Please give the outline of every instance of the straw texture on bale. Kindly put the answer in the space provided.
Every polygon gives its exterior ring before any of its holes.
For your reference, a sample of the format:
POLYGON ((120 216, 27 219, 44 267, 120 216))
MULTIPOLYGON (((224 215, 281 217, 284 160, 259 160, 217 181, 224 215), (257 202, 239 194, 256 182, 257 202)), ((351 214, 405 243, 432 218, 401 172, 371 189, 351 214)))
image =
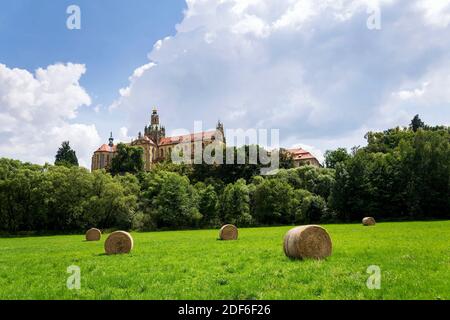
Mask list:
POLYGON ((116 254, 120 254, 129 253, 133 248, 134 243, 132 236, 128 232, 122 231, 116 231, 111 233, 105 242, 104 248, 107 255, 116 254))
POLYGON ((224 225, 220 230, 219 234, 219 238, 222 240, 237 240, 238 236, 238 231, 237 227, 231 224, 226 224, 228 225, 224 225))
POLYGON ((316 259, 322 259, 331 255, 332 251, 332 244, 330 236, 324 228, 316 225, 307 225, 294 228, 287 232, 284 238, 284 251, 287 257, 298 259, 305 259, 309 258, 316 259))
POLYGON ((363 217, 362 224, 365 226, 372 226, 376 224, 376 222, 374 218, 372 217, 365 217, 364 219, 363 217))
POLYGON ((99 241, 101 238, 101 232, 100 230, 95 228, 90 228, 86 233, 86 241, 99 241))

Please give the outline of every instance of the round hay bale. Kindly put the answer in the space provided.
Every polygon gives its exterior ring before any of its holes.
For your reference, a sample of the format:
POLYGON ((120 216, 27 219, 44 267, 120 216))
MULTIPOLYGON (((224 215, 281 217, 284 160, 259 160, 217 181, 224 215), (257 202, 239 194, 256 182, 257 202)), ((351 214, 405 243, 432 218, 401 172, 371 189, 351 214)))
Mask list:
POLYGON ((362 219, 362 224, 365 226, 374 226, 376 223, 375 219, 372 217, 366 217, 362 219))
POLYGON ((296 259, 307 259, 305 258, 322 259, 331 255, 332 251, 332 242, 329 235, 325 229, 317 225, 307 225, 294 228, 288 231, 284 238, 284 252, 288 257, 296 259))
POLYGON ((237 240, 238 236, 238 231, 237 227, 231 224, 226 224, 228 225, 224 225, 220 230, 219 234, 219 238, 222 240, 237 240))
POLYGON ((101 238, 101 232, 100 230, 95 228, 90 228, 86 233, 86 241, 99 241, 101 238))
POLYGON ((109 235, 104 245, 105 251, 107 255, 129 253, 133 248, 133 244, 134 244, 132 236, 128 232, 122 231, 115 231, 109 235))

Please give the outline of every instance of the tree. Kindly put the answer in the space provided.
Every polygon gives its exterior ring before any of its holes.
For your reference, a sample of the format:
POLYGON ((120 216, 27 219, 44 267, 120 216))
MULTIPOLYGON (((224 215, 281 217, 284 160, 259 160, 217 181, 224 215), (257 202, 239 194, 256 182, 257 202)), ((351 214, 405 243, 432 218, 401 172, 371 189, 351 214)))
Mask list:
POLYGON ((92 188, 91 195, 85 204, 85 209, 82 221, 86 224, 85 228, 92 226, 97 226, 101 228, 109 228, 113 227, 123 229, 130 229, 134 217, 137 212, 139 191, 139 187, 137 178, 129 174, 113 177, 108 173, 103 170, 97 170, 90 175, 92 180, 92 188))
POLYGON ((214 226, 218 224, 218 214, 217 210, 218 202, 218 198, 214 188, 212 185, 206 185, 202 182, 200 182, 195 185, 198 194, 199 200, 199 211, 202 216, 202 226, 214 226))
POLYGON ((78 166, 78 160, 76 154, 76 153, 70 146, 69 141, 66 141, 62 142, 62 146, 59 148, 55 157, 55 165, 60 166, 78 166))
POLYGON ((250 214, 250 202, 249 189, 244 179, 239 179, 236 183, 232 183, 227 185, 224 190, 219 202, 220 208, 220 219, 223 224, 228 223, 240 225, 247 225, 252 222, 252 218, 250 214))
POLYGON ((320 223, 318 222, 323 221, 327 214, 327 210, 326 201, 322 197, 315 195, 311 195, 303 198, 299 206, 299 211, 297 214, 297 222, 303 224, 320 223))
POLYGON ((294 168, 294 161, 291 153, 288 152, 288 150, 282 148, 280 149, 279 158, 279 167, 285 169, 289 169, 294 168))
POLYGON ((143 191, 142 197, 144 198, 147 211, 157 228, 183 228, 196 226, 202 217, 198 210, 198 196, 195 189, 190 183, 188 178, 173 172, 160 171, 156 173, 147 173, 142 187, 143 191))
POLYGON ((136 174, 144 170, 143 148, 131 146, 120 143, 117 146, 117 152, 112 161, 110 170, 111 174, 115 175, 120 174, 122 175, 126 173, 136 174))
POLYGON ((240 179, 243 179, 249 181, 255 176, 261 174, 261 161, 256 161, 259 159, 260 153, 263 153, 263 148, 258 145, 245 145, 238 148, 236 147, 222 147, 222 152, 223 164, 215 164, 213 165, 204 163, 200 164, 194 164, 192 167, 192 172, 189 173, 190 180, 194 182, 204 181, 209 178, 221 181, 226 184, 233 183, 240 179), (231 163, 226 163, 231 160, 235 160, 231 163))
POLYGON ((410 124, 410 126, 409 126, 412 131, 417 132, 419 128, 424 128, 425 126, 424 122, 420 119, 419 114, 415 115, 410 124))
POLYGON ((327 168, 329 168, 334 169, 338 163, 344 162, 348 160, 351 156, 350 156, 345 148, 339 148, 335 150, 327 150, 325 153, 325 164, 327 168))
POLYGON ((293 223, 294 217, 293 206, 293 202, 292 202, 294 190, 288 183, 280 179, 267 179, 257 185, 253 195, 254 211, 254 217, 259 223, 266 224, 288 224, 293 223))
POLYGON ((371 213, 368 212, 373 194, 371 194, 371 185, 369 179, 369 165, 370 161, 368 157, 368 153, 364 150, 360 150, 347 162, 337 164, 335 177, 336 181, 333 188, 331 197, 333 208, 337 210, 339 214, 339 218, 344 221, 351 221, 362 218, 362 215, 367 215, 371 213))
POLYGON ((374 215, 380 218, 400 219, 444 218, 449 216, 450 192, 450 134, 447 127, 431 127, 425 126, 420 130, 415 131, 397 128, 375 133, 369 133, 368 138, 368 146, 357 151, 354 157, 347 161, 336 165, 335 182, 331 199, 332 207, 337 211, 339 220, 359 220, 365 215, 374 215))

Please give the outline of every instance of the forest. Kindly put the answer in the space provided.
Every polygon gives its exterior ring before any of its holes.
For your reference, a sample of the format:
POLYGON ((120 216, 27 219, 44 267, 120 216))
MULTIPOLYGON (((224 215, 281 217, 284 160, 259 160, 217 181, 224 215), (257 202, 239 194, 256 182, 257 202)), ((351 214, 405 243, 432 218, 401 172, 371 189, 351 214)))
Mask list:
MULTIPOLYGON (((93 226, 103 229, 122 229, 143 231, 209 228, 231 223, 241 226, 260 226, 359 221, 362 217, 370 215, 382 221, 450 219, 450 128, 442 126, 428 127, 416 116, 407 129, 399 127, 380 132, 366 133, 367 147, 353 147, 350 152, 343 148, 325 152, 325 167, 302 166, 295 169, 289 157, 281 156, 281 169, 275 175, 259 176, 259 165, 177 165, 167 161, 159 164, 150 172, 143 172, 138 149, 126 150, 133 147, 121 146, 123 153, 115 158, 111 169, 91 172, 78 166, 75 153, 66 142, 57 153, 55 165, 37 165, 4 158, 0 159, 0 232, 10 234, 33 232, 69 233, 83 231, 93 226)), ((234 148, 234 152, 246 152, 248 145, 240 148, 234 148)))

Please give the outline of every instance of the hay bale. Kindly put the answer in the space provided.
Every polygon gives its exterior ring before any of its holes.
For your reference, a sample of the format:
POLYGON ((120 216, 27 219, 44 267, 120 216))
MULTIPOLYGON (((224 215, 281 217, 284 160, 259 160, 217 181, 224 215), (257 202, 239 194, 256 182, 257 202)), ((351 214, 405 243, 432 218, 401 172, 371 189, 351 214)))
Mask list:
POLYGON ((86 241, 99 241, 101 238, 101 232, 100 230, 95 228, 90 228, 86 233, 86 241))
POLYGON ((122 231, 116 231, 111 233, 105 242, 104 248, 107 255, 116 254, 120 254, 129 253, 133 248, 134 243, 132 236, 128 232, 122 231))
POLYGON ((220 230, 219 234, 219 238, 222 240, 237 240, 238 236, 238 231, 237 227, 231 224, 226 224, 228 225, 224 225, 220 230))
POLYGON ((284 251, 286 255, 291 258, 300 259, 312 258, 315 259, 322 259, 331 255, 332 251, 332 244, 330 236, 325 229, 317 225, 307 225, 294 228, 287 232, 284 238, 284 251))
POLYGON ((376 223, 375 219, 372 217, 366 217, 362 219, 362 224, 365 226, 374 226, 376 223))

